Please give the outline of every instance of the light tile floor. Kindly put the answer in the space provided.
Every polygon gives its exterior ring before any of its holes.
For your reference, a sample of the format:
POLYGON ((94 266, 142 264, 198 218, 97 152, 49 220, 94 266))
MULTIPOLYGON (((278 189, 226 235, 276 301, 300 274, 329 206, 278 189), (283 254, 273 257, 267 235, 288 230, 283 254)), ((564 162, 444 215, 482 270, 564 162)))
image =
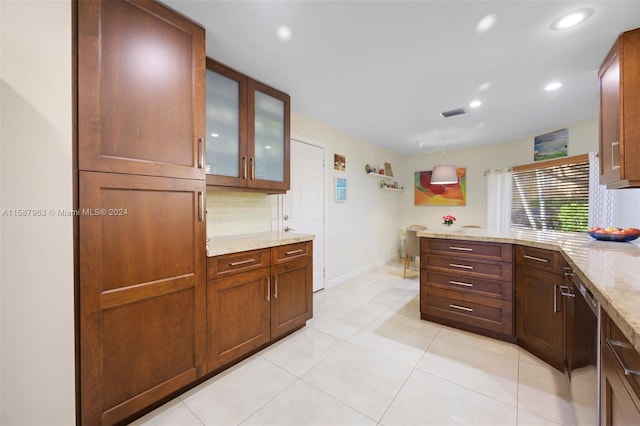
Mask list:
POLYGON ((419 290, 418 271, 414 269, 406 279, 402 279, 402 265, 395 262, 314 294, 314 317, 306 327, 184 394, 135 422, 136 425, 385 425, 575 425, 568 398, 569 388, 563 375, 517 346, 428 322, 419 319, 419 290))

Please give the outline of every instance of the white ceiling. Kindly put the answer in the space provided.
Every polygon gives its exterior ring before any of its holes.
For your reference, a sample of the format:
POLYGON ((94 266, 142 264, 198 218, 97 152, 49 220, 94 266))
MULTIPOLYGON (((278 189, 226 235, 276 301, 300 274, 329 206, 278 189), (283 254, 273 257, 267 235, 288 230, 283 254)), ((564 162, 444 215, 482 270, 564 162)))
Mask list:
POLYGON ((422 142, 426 149, 441 146, 452 148, 505 142, 559 128, 598 114, 597 70, 618 34, 640 26, 640 1, 414 1, 234 1, 166 0, 164 2, 207 28, 207 55, 269 85, 289 93, 292 98, 292 110, 400 154, 418 153, 417 142, 422 142), (563 13, 583 7, 594 9, 591 18, 580 26, 563 31, 551 31, 550 24, 563 13), (476 32, 476 25, 488 13, 498 17, 495 26, 486 33, 476 32), (438 112, 464 107, 469 114, 443 119, 438 112), (280 41, 276 35, 280 25, 289 26, 292 34, 290 41, 280 41), (564 84, 556 93, 542 90, 553 79, 564 84), (483 102, 481 107, 472 110, 468 105, 474 98, 483 102), (487 81, 491 86, 483 91, 478 88, 487 81))

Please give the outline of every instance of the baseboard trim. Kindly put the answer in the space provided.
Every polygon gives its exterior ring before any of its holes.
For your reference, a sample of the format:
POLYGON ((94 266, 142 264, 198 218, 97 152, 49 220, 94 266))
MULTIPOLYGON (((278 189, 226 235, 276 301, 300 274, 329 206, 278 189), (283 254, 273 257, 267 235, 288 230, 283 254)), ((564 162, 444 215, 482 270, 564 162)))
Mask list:
POLYGON ((397 261, 397 256, 393 256, 355 270, 332 279, 325 282, 325 288, 329 288, 370 271, 378 267, 397 261))

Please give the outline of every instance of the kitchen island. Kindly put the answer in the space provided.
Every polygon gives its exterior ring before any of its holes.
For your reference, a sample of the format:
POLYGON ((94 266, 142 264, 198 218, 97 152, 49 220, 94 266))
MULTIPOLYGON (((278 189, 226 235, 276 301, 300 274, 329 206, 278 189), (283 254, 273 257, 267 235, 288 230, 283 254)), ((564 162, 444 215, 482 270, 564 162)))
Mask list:
POLYGON ((596 241, 585 233, 570 233, 554 231, 536 231, 524 230, 496 231, 484 229, 463 228, 454 230, 440 229, 430 229, 417 232, 419 237, 515 244, 561 252, 568 263, 600 303, 600 305, 617 325, 633 345, 636 350, 640 352, 640 313, 637 306, 640 301, 640 245, 633 243, 624 243, 596 241))

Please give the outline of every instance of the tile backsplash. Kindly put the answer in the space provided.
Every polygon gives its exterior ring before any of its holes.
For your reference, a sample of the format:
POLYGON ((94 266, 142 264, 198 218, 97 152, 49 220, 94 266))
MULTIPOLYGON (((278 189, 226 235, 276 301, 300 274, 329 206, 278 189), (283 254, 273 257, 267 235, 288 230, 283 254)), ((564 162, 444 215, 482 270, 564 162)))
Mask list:
POLYGON ((243 192, 207 191, 207 237, 217 237, 274 231, 278 230, 277 216, 278 206, 278 196, 259 193, 243 192))

